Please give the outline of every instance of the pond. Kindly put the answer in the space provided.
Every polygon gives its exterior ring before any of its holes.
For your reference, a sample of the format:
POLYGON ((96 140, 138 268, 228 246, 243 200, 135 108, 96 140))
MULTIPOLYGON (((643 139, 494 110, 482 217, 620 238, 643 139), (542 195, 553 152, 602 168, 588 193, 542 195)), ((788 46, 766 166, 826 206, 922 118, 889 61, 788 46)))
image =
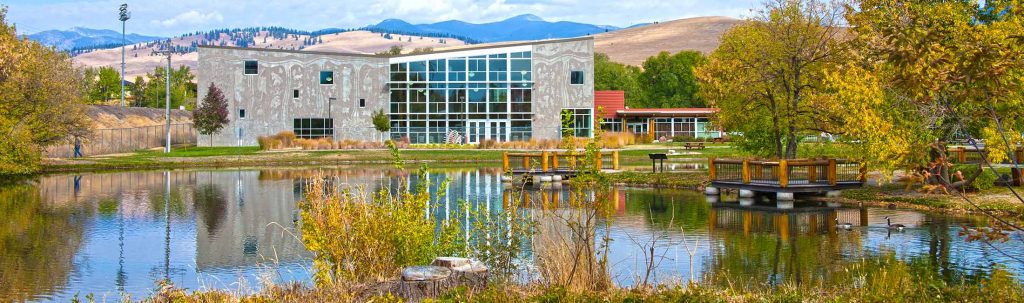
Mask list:
MULTIPOLYGON (((151 295, 162 278, 189 289, 223 289, 242 292, 256 291, 265 283, 310 282, 311 260, 296 230, 298 214, 296 204, 302 197, 307 180, 324 175, 338 185, 372 190, 397 186, 402 172, 377 167, 349 166, 345 167, 150 171, 48 175, 17 184, 0 186, 0 301, 66 301, 76 295, 94 294, 98 301, 127 294, 136 299, 151 295)), ((612 208, 595 228, 595 233, 608 237, 609 274, 616 284, 627 287, 645 279, 651 282, 681 282, 724 277, 738 283, 828 282, 835 272, 856 261, 879 256, 893 256, 900 260, 925 264, 948 280, 982 279, 998 269, 1021 279, 1024 267, 996 250, 1021 252, 1020 241, 993 245, 966 241, 958 234, 963 226, 982 226, 988 221, 974 217, 956 217, 916 211, 876 208, 832 207, 815 203, 798 205, 794 210, 780 211, 768 204, 743 207, 734 202, 709 203, 701 192, 630 188, 614 188, 607 202, 612 208), (886 217, 909 228, 899 233, 886 228, 886 217), (850 230, 835 227, 836 220, 854 225, 850 230), (646 271, 652 246, 654 265, 646 271)), ((458 203, 465 200, 474 210, 501 215, 509 200, 508 184, 501 183, 500 170, 495 168, 432 169, 428 177, 436 183, 448 178, 447 194, 434 201, 433 214, 440 220, 459 218, 458 203)), ((521 210, 532 213, 544 205, 557 208, 568 199, 567 187, 528 188, 529 204, 521 210)), ((538 233, 560 233, 565 228, 539 221, 538 233)), ((544 252, 543 248, 524 254, 526 260, 544 252)))

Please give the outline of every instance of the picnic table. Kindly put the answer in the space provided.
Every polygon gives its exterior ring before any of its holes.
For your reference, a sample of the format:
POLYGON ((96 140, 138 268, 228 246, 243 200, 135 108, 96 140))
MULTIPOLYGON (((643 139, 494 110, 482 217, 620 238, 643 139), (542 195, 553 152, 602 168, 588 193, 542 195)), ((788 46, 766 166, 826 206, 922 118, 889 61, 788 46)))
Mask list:
POLYGON ((684 144, 684 148, 688 150, 693 149, 703 149, 705 148, 705 144, 702 142, 687 142, 685 143, 684 144))

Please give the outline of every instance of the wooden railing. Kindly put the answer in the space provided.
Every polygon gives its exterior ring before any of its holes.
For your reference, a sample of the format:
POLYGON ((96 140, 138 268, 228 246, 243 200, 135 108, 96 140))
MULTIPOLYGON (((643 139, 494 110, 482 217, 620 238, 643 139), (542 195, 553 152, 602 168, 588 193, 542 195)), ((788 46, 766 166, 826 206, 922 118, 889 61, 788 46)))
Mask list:
POLYGON ((840 159, 802 159, 771 161, 744 159, 720 159, 710 158, 709 163, 709 179, 718 182, 730 182, 755 185, 777 186, 783 188, 795 185, 836 185, 840 183, 857 182, 866 182, 866 167, 857 162, 840 159))
MULTIPOLYGON (((539 173, 545 173, 561 171, 572 171, 577 169, 586 156, 583 152, 553 152, 545 151, 540 153, 514 153, 504 152, 502 158, 503 170, 508 171, 520 170, 539 173)), ((599 152, 597 156, 594 160, 593 166, 598 170, 607 168, 619 170, 619 151, 614 151, 606 153, 599 152)))
MULTIPOLYGON (((985 163, 984 159, 988 156, 988 151, 984 149, 979 150, 974 148, 952 147, 947 150, 947 157, 950 163, 965 164, 972 164, 985 163)), ((1017 148, 1014 152, 1014 157, 1020 161, 1024 160, 1024 148, 1017 148)), ((1013 159, 1007 159, 1007 162, 1012 163, 1013 159)))

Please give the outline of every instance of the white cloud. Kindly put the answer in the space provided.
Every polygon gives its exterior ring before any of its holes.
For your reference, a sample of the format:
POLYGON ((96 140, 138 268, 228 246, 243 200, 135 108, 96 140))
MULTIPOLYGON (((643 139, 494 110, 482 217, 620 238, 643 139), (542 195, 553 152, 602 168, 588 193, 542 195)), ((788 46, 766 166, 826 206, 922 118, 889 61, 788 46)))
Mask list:
POLYGON ((217 22, 222 22, 224 18, 220 12, 214 11, 205 14, 195 10, 191 10, 177 15, 171 18, 163 20, 153 20, 153 23, 161 25, 165 27, 173 27, 179 25, 197 25, 209 23, 212 21, 217 22))

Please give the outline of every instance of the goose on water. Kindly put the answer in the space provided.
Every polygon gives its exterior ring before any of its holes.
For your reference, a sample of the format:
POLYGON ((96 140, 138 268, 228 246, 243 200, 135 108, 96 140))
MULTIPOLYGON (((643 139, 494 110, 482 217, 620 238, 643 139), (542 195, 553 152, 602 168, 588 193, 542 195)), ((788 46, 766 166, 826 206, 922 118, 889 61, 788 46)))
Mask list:
POLYGON ((841 228, 847 230, 851 230, 852 228, 852 224, 848 223, 840 223, 838 218, 835 219, 837 229, 838 228, 841 228))
POLYGON ((893 230, 902 231, 905 227, 905 225, 901 224, 892 224, 890 219, 887 215, 885 218, 887 221, 887 228, 891 230, 893 230))

